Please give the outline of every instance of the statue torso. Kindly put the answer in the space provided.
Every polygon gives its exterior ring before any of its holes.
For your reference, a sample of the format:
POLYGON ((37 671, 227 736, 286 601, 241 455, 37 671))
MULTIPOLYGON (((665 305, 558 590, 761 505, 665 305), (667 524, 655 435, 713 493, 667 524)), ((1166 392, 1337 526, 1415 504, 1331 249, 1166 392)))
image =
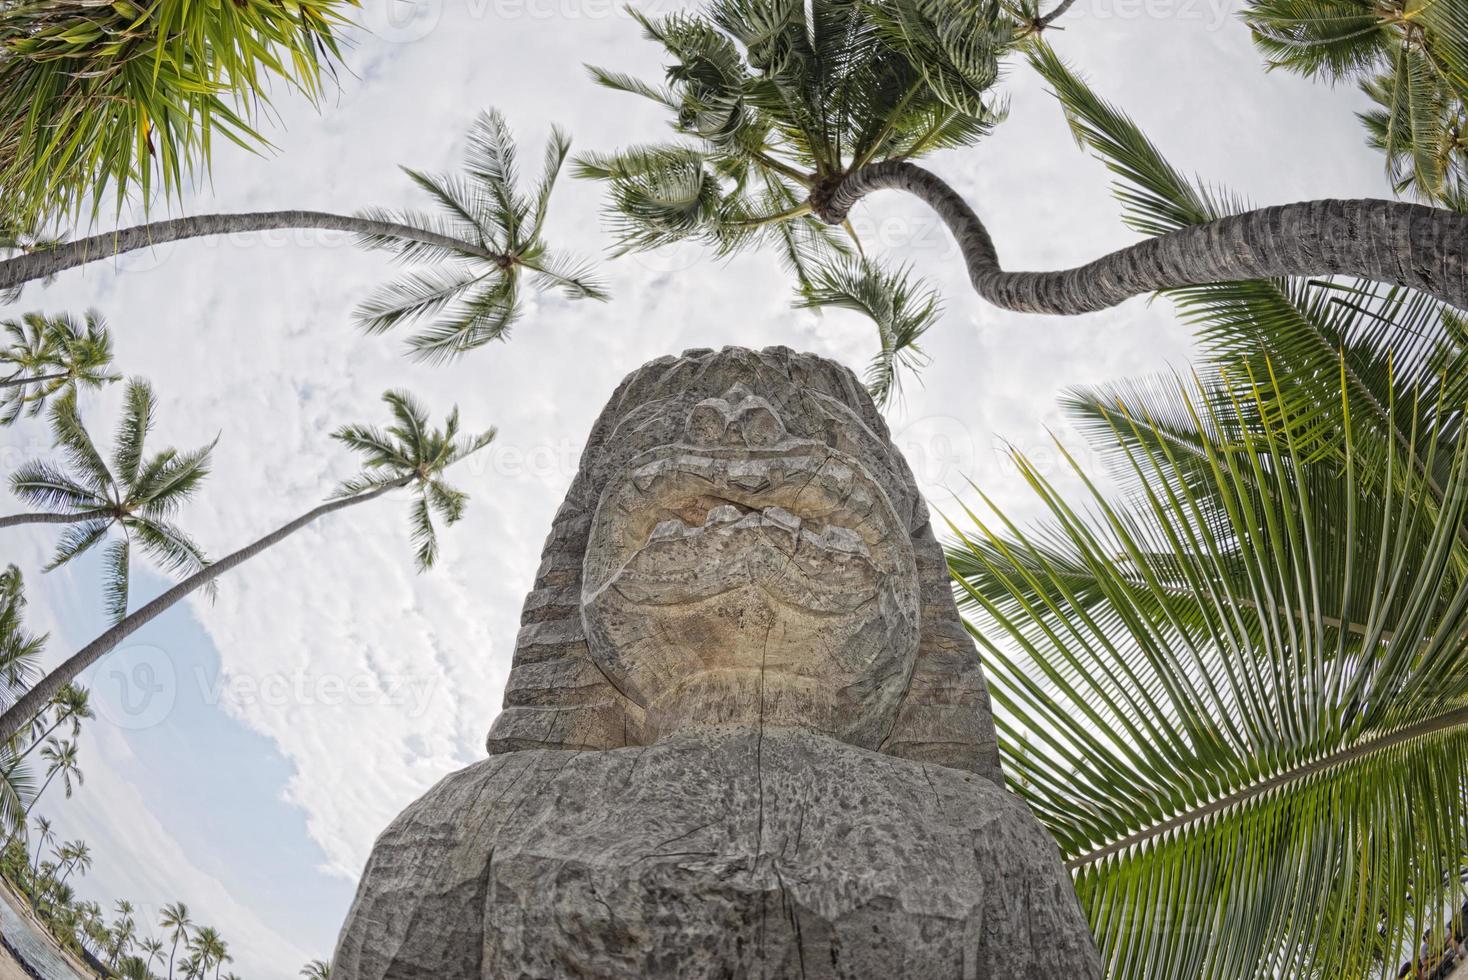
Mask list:
POLYGON ((602 977, 607 978, 1002 978, 1100 977, 1099 966, 1054 846, 1016 799, 976 774, 885 756, 806 732, 694 733, 648 747, 594 752, 531 750, 495 757, 448 777, 395 821, 377 844, 335 966, 348 980, 602 977))

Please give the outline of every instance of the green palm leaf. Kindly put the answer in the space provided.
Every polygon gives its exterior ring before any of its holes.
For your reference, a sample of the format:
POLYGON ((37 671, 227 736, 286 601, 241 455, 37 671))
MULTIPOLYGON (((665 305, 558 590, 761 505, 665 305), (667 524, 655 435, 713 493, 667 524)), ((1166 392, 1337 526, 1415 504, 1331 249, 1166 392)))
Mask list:
POLYGON ((104 551, 103 586, 107 612, 111 621, 115 623, 121 620, 126 616, 129 598, 129 577, 130 549, 128 540, 125 536, 111 542, 104 551))
MULTIPOLYGON (((1192 385, 1175 384, 1163 414, 1167 388, 1151 387, 1148 406, 1117 401, 1106 451, 1134 471, 1129 495, 1119 503, 1072 463, 1085 488, 1085 507, 1074 505, 1023 455, 1015 460, 1049 518, 1034 530, 968 511, 950 559, 992 682, 1005 765, 1013 785, 1056 836, 1072 867, 1110 973, 1114 977, 1377 976, 1407 957, 1424 923, 1439 924, 1458 900, 1457 870, 1468 851, 1468 643, 1468 588, 1457 531, 1468 517, 1468 445, 1450 452, 1442 498, 1431 495, 1410 457, 1433 458, 1440 441, 1418 420, 1423 447, 1361 446, 1338 370, 1339 452, 1316 454, 1271 407, 1288 399, 1278 379, 1239 372, 1192 385), (1188 431, 1182 452, 1171 432, 1188 431)), ((1388 409, 1413 414, 1411 398, 1391 398, 1388 409)), ((1106 435, 1094 414, 1089 435, 1099 444, 1106 435)))

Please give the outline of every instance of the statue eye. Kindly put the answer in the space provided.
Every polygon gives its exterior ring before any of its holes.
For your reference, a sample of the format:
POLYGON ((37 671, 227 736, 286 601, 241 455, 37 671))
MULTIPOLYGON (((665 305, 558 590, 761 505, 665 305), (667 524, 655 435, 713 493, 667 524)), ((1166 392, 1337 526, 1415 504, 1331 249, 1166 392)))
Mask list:
POLYGON ((785 433, 784 425, 776 415, 764 406, 755 406, 745 411, 741 417, 741 426, 746 446, 753 448, 766 448, 779 444, 785 433))
POLYGON ((690 441, 696 445, 716 446, 724 444, 728 420, 726 407, 711 399, 697 404, 690 413, 686 425, 687 435, 690 441))

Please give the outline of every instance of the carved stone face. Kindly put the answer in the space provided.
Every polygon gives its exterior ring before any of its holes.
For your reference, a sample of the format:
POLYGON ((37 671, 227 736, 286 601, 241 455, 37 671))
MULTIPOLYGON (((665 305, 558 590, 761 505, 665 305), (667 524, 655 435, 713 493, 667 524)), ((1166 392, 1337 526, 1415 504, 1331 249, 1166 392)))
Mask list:
POLYGON ((693 725, 758 723, 818 730, 857 743, 873 742, 889 725, 911 674, 919 637, 919 586, 910 533, 883 484, 892 485, 889 452, 850 409, 832 399, 766 378, 757 392, 739 382, 717 397, 665 400, 641 414, 621 437, 630 445, 604 487, 592 520, 582 574, 582 616, 592 658, 613 685, 645 712, 649 741, 693 725))

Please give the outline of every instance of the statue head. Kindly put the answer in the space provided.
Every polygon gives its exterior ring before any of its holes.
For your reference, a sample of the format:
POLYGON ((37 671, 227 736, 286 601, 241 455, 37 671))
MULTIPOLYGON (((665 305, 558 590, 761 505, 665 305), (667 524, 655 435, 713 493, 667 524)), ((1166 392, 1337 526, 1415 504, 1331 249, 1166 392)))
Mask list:
POLYGON ((865 748, 997 775, 992 724, 976 652, 957 617, 942 556, 914 480, 871 401, 850 371, 830 361, 780 348, 756 350, 691 351, 648 364, 624 380, 592 431, 576 478, 554 525, 524 617, 503 711, 489 735, 491 752, 533 747, 596 749, 648 744, 695 727, 763 725, 809 729, 865 748))

